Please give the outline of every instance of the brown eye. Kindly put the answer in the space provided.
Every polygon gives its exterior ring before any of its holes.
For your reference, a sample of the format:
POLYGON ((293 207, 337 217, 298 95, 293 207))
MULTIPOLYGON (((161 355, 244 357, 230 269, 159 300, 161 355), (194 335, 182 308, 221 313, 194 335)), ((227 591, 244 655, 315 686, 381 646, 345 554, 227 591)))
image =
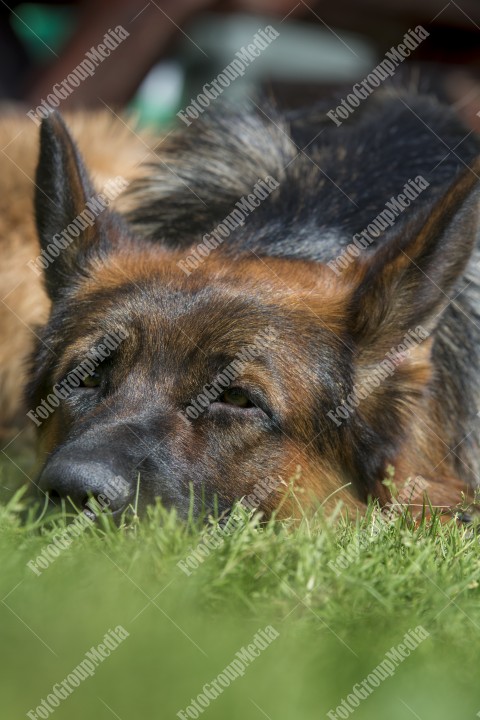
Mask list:
POLYGON ((253 407, 253 403, 251 402, 249 398, 242 390, 233 388, 223 393, 221 400, 225 403, 231 405, 241 408, 248 408, 253 407))
POLYGON ((81 386, 89 389, 98 387, 101 382, 101 374, 95 371, 91 374, 85 376, 82 381, 81 386))

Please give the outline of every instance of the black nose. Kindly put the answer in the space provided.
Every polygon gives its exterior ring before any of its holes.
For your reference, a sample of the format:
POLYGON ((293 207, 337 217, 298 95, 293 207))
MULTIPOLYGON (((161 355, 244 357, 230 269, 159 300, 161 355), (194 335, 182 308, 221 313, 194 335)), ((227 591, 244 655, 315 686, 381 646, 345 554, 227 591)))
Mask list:
POLYGON ((40 489, 47 493, 54 502, 64 499, 69 499, 76 509, 83 510, 90 508, 89 501, 93 496, 101 509, 107 509, 113 513, 118 513, 125 509, 132 499, 129 485, 124 478, 107 465, 99 462, 75 461, 58 458, 47 464, 40 476, 39 485, 40 489))

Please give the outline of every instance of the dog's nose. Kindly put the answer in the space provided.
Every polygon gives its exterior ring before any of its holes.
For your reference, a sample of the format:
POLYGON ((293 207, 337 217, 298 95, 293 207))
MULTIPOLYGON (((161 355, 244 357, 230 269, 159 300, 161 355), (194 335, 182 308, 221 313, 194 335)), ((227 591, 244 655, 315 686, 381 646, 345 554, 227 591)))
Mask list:
POLYGON ((125 509, 131 500, 130 487, 121 475, 115 473, 108 465, 97 462, 85 462, 56 459, 47 464, 40 477, 39 484, 40 489, 49 495, 50 499, 56 502, 62 499, 69 500, 79 510, 91 509, 90 499, 94 498, 100 509, 107 509, 113 513, 117 513, 125 509))

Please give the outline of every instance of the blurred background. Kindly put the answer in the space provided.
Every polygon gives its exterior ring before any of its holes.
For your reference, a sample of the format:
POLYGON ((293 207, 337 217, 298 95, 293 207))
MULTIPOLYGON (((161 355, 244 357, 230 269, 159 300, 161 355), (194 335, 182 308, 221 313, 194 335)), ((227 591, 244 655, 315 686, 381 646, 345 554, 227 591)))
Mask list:
POLYGON ((19 101, 34 108, 83 60, 91 47, 96 47, 110 28, 122 25, 129 35, 95 71, 60 104, 60 110, 82 107, 132 108, 139 112, 143 123, 168 124, 185 105, 235 57, 235 53, 250 42, 258 29, 270 24, 281 34, 223 94, 233 101, 264 88, 282 104, 297 106, 326 94, 332 94, 366 77, 392 46, 398 46, 407 30, 421 24, 430 34, 402 65, 401 74, 409 73, 410 81, 422 87, 424 76, 442 98, 454 104, 469 127, 479 129, 480 91, 480 5, 477 0, 462 0, 458 3, 441 0, 349 0, 323 2, 288 0, 216 0, 79 0, 75 2, 0 2, 0 103, 19 101))

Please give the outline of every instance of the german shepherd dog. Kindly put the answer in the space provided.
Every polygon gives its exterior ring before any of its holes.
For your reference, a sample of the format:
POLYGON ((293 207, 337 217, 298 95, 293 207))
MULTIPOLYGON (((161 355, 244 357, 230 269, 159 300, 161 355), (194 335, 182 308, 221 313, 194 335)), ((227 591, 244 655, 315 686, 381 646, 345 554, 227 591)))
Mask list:
MULTIPOLYGON (((480 271, 477 232, 480 143, 449 110, 430 96, 393 90, 377 92, 340 125, 331 121, 323 104, 293 112, 253 107, 242 112, 220 107, 163 140, 156 161, 144 167, 127 192, 129 210, 119 214, 107 207, 90 222, 76 223, 78 238, 67 240, 65 232, 99 192, 65 123, 57 113, 42 122, 34 201, 37 241, 6 233, 1 274, 9 273, 9 287, 30 275, 3 303, 1 356, 3 428, 20 422, 37 428, 40 470, 36 484, 53 499, 68 498, 79 509, 120 477, 123 481, 109 508, 118 516, 138 499, 141 508, 159 499, 182 516, 215 506, 223 514, 237 498, 254 497, 263 514, 294 512, 288 488, 293 477, 302 505, 343 503, 356 510, 371 497, 388 504, 391 490, 384 480, 392 471, 397 488, 420 476, 431 506, 455 507, 464 493, 471 496, 480 476, 479 427, 480 271), (28 378, 25 400, 21 403, 17 378, 24 362, 28 378), (27 263, 42 267, 45 291, 27 263), (35 281, 35 307, 25 311, 35 281), (23 325, 34 326, 35 337, 23 325)), ((9 218, 16 200, 14 182, 2 213, 9 218)), ((107 150, 118 164, 123 158, 117 144, 107 150)))

